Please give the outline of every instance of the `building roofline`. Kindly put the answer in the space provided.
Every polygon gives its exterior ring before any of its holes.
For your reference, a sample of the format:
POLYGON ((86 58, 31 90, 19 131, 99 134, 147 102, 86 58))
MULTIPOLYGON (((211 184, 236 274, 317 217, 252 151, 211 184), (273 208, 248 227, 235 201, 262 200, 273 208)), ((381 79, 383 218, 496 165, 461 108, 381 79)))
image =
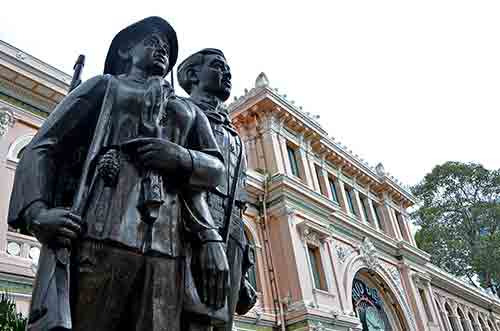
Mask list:
POLYGON ((405 208, 414 205, 417 201, 409 189, 393 176, 383 170, 383 166, 371 167, 367 161, 355 154, 344 145, 329 136, 327 131, 321 126, 316 117, 306 113, 303 109, 287 99, 286 95, 279 94, 277 90, 269 86, 269 81, 262 72, 257 79, 255 87, 249 90, 245 88, 245 94, 239 97, 235 97, 234 101, 227 106, 233 119, 238 117, 243 112, 257 105, 265 99, 270 100, 274 105, 274 111, 279 111, 283 110, 293 117, 293 121, 298 121, 302 127, 307 128, 308 135, 314 137, 314 144, 321 145, 322 150, 334 152, 335 156, 341 158, 354 166, 359 173, 363 173, 367 178, 376 182, 379 186, 394 192, 406 201, 405 208), (262 82, 262 74, 265 78, 265 83, 262 82))
POLYGON ((41 73, 65 84, 69 86, 72 76, 53 66, 43 61, 32 55, 27 53, 8 43, 0 39, 0 53, 7 55, 14 59, 22 66, 28 66, 37 71, 41 73))

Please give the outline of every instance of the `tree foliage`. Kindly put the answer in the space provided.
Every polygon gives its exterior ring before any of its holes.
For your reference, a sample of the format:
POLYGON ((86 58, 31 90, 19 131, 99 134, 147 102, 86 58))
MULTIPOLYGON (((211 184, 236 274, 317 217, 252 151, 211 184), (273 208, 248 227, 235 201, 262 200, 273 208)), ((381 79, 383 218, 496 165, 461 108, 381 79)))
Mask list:
POLYGON ((0 331, 23 331, 26 329, 27 319, 17 312, 15 303, 13 299, 6 293, 2 293, 0 296, 0 331))
POLYGON ((412 213, 412 218, 420 228, 416 235, 417 246, 430 254, 432 262, 447 271, 457 276, 467 277, 474 285, 478 279, 482 287, 496 287, 500 285, 500 170, 489 170, 476 163, 447 162, 437 166, 418 184, 412 188, 413 193, 422 202, 417 210, 412 213))

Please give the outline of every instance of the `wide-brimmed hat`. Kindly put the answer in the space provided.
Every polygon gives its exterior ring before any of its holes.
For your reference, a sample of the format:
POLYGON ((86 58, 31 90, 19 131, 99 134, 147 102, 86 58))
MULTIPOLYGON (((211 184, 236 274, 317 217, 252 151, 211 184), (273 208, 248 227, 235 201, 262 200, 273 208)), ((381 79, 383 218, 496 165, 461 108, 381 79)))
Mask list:
POLYGON ((169 45, 169 68, 165 74, 172 70, 177 60, 178 52, 178 42, 175 30, 173 28, 167 21, 159 17, 153 16, 144 19, 129 26, 120 31, 113 39, 110 46, 106 57, 104 69, 104 74, 118 75, 124 73, 125 68, 125 64, 117 52, 124 46, 129 46, 131 42, 137 42, 143 39, 150 34, 156 32, 164 35, 169 45))

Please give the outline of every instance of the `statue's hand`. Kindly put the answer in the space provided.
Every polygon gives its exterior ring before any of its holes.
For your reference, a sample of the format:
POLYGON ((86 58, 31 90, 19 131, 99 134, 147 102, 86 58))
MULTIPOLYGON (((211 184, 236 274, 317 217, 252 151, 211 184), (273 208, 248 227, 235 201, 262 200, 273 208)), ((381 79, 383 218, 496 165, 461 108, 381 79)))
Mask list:
POLYGON ((222 308, 225 303, 226 297, 229 292, 229 267, 225 251, 225 245, 221 242, 207 242, 202 244, 199 259, 200 257, 201 277, 201 299, 206 305, 216 310, 222 308))
POLYGON ((29 229, 42 244, 54 245, 58 247, 70 247, 73 240, 77 239, 82 229, 78 223, 82 221, 80 217, 63 208, 54 208, 50 209, 41 209, 36 216, 30 222, 29 229))
POLYGON ((188 151, 184 148, 167 140, 158 138, 139 138, 134 140, 133 144, 137 146, 136 152, 140 163, 145 167, 149 169, 153 169, 161 172, 169 174, 179 170, 180 164, 187 163, 191 164, 191 158, 188 151))

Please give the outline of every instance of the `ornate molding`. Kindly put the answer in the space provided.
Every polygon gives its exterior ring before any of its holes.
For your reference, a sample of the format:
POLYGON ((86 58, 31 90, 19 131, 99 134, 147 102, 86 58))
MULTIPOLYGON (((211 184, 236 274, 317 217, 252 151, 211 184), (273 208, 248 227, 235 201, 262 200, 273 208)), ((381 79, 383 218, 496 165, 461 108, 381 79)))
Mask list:
POLYGON ((297 229, 299 232, 302 241, 310 243, 316 246, 320 246, 326 239, 330 237, 330 232, 326 229, 322 227, 307 220, 301 218, 297 224, 297 229))
POLYGON ((321 234, 314 230, 306 226, 302 230, 301 234, 302 240, 312 244, 316 246, 320 246, 324 238, 321 237, 321 234))
POLYGON ((14 114, 10 110, 4 109, 0 109, 0 138, 1 138, 6 135, 10 127, 14 127, 13 126, 15 122, 14 114))

